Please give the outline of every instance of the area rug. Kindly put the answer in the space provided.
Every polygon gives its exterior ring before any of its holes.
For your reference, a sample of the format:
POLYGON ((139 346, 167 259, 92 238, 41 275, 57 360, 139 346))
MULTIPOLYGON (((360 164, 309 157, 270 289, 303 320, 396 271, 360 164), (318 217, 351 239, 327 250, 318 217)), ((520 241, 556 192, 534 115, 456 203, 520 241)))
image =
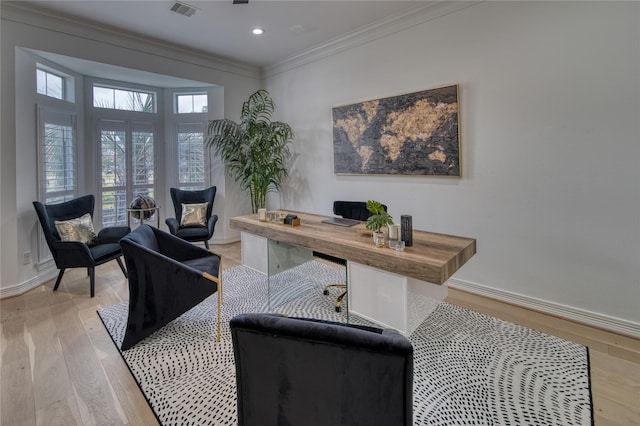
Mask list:
MULTIPOLYGON (((409 337, 414 347, 414 425, 592 425, 592 417, 588 350, 584 346, 450 304, 434 302, 436 307, 409 337)), ((214 295, 129 350, 122 352, 122 356, 158 419, 162 425, 237 425, 236 409, 235 371, 229 321, 236 314, 250 312, 280 312, 300 316, 346 321, 346 313, 335 313, 333 302, 340 289, 328 296, 321 294, 324 284, 344 281, 344 271, 320 262, 313 261, 279 274, 270 287, 292 285, 290 292, 279 291, 277 303, 267 304, 268 286, 266 276, 242 265, 223 271, 224 303, 222 311, 222 342, 215 342, 217 301, 214 295)), ((115 344, 119 349, 126 324, 128 303, 124 302, 100 309, 98 313, 115 344)), ((351 314, 349 322, 368 324, 351 314)))

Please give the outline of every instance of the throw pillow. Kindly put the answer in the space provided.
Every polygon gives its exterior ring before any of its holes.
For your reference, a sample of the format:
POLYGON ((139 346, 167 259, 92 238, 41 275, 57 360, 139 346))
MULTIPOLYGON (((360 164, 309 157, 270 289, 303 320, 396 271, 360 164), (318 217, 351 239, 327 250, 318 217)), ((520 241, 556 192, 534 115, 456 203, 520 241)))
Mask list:
POLYGON ((182 204, 182 215, 180 225, 183 226, 206 226, 206 212, 208 204, 206 203, 201 203, 199 204, 182 204))
POLYGON ((95 244, 97 237, 93 227, 91 215, 88 213, 80 217, 64 221, 54 221, 57 230, 63 242, 64 241, 78 241, 83 242, 89 245, 95 244))

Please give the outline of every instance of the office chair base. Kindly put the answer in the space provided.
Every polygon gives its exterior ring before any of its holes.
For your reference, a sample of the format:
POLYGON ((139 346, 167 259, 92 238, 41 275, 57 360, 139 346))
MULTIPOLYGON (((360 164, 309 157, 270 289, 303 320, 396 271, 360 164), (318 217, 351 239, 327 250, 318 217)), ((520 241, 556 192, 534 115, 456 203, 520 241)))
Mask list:
MULTIPOLYGON (((323 292, 324 295, 329 295, 329 288, 333 287, 346 289, 348 287, 344 284, 329 284, 324 287, 323 292)), ((341 312, 341 304, 342 300, 346 295, 346 290, 336 299, 335 306, 335 311, 337 312, 341 312)))
POLYGON ((341 303, 343 299, 347 294, 347 291, 345 291, 336 299, 335 306, 335 311, 337 312, 341 312, 341 303))

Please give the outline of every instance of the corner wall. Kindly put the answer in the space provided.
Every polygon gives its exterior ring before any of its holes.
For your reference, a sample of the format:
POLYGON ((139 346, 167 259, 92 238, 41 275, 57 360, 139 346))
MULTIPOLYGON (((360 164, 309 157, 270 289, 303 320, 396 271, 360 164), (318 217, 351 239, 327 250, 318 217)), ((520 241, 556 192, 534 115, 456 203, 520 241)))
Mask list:
POLYGON ((278 202, 290 209, 330 214, 333 199, 376 199, 385 203, 396 220, 402 214, 412 214, 415 228, 477 238, 478 253, 456 274, 450 285, 531 306, 640 336, 640 140, 640 2, 484 2, 293 68, 272 72, 264 84, 278 104, 278 118, 291 124, 297 137, 299 152, 288 185, 278 202), (382 176, 337 176, 333 174, 331 108, 337 106, 458 83, 460 87, 462 178, 382 176))

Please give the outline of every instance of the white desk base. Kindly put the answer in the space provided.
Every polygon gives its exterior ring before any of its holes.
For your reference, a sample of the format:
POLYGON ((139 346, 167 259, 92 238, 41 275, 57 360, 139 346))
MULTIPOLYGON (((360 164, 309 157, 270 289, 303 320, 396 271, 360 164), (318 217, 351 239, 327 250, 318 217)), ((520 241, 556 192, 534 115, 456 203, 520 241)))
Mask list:
POLYGON ((438 303, 446 298, 448 294, 447 284, 437 285, 352 262, 347 262, 348 295, 349 313, 354 314, 388 328, 394 328, 406 335, 410 335, 421 322, 434 310, 438 303))
MULTIPOLYGON (((349 314, 354 314, 373 322, 383 327, 394 328, 406 335, 410 335, 415 329, 433 310, 439 301, 444 300, 448 294, 447 284, 437 285, 349 261, 347 262, 348 302, 349 314)), ((242 264, 267 275, 268 271, 268 238, 262 237, 242 231, 241 236, 241 248, 242 264)))

